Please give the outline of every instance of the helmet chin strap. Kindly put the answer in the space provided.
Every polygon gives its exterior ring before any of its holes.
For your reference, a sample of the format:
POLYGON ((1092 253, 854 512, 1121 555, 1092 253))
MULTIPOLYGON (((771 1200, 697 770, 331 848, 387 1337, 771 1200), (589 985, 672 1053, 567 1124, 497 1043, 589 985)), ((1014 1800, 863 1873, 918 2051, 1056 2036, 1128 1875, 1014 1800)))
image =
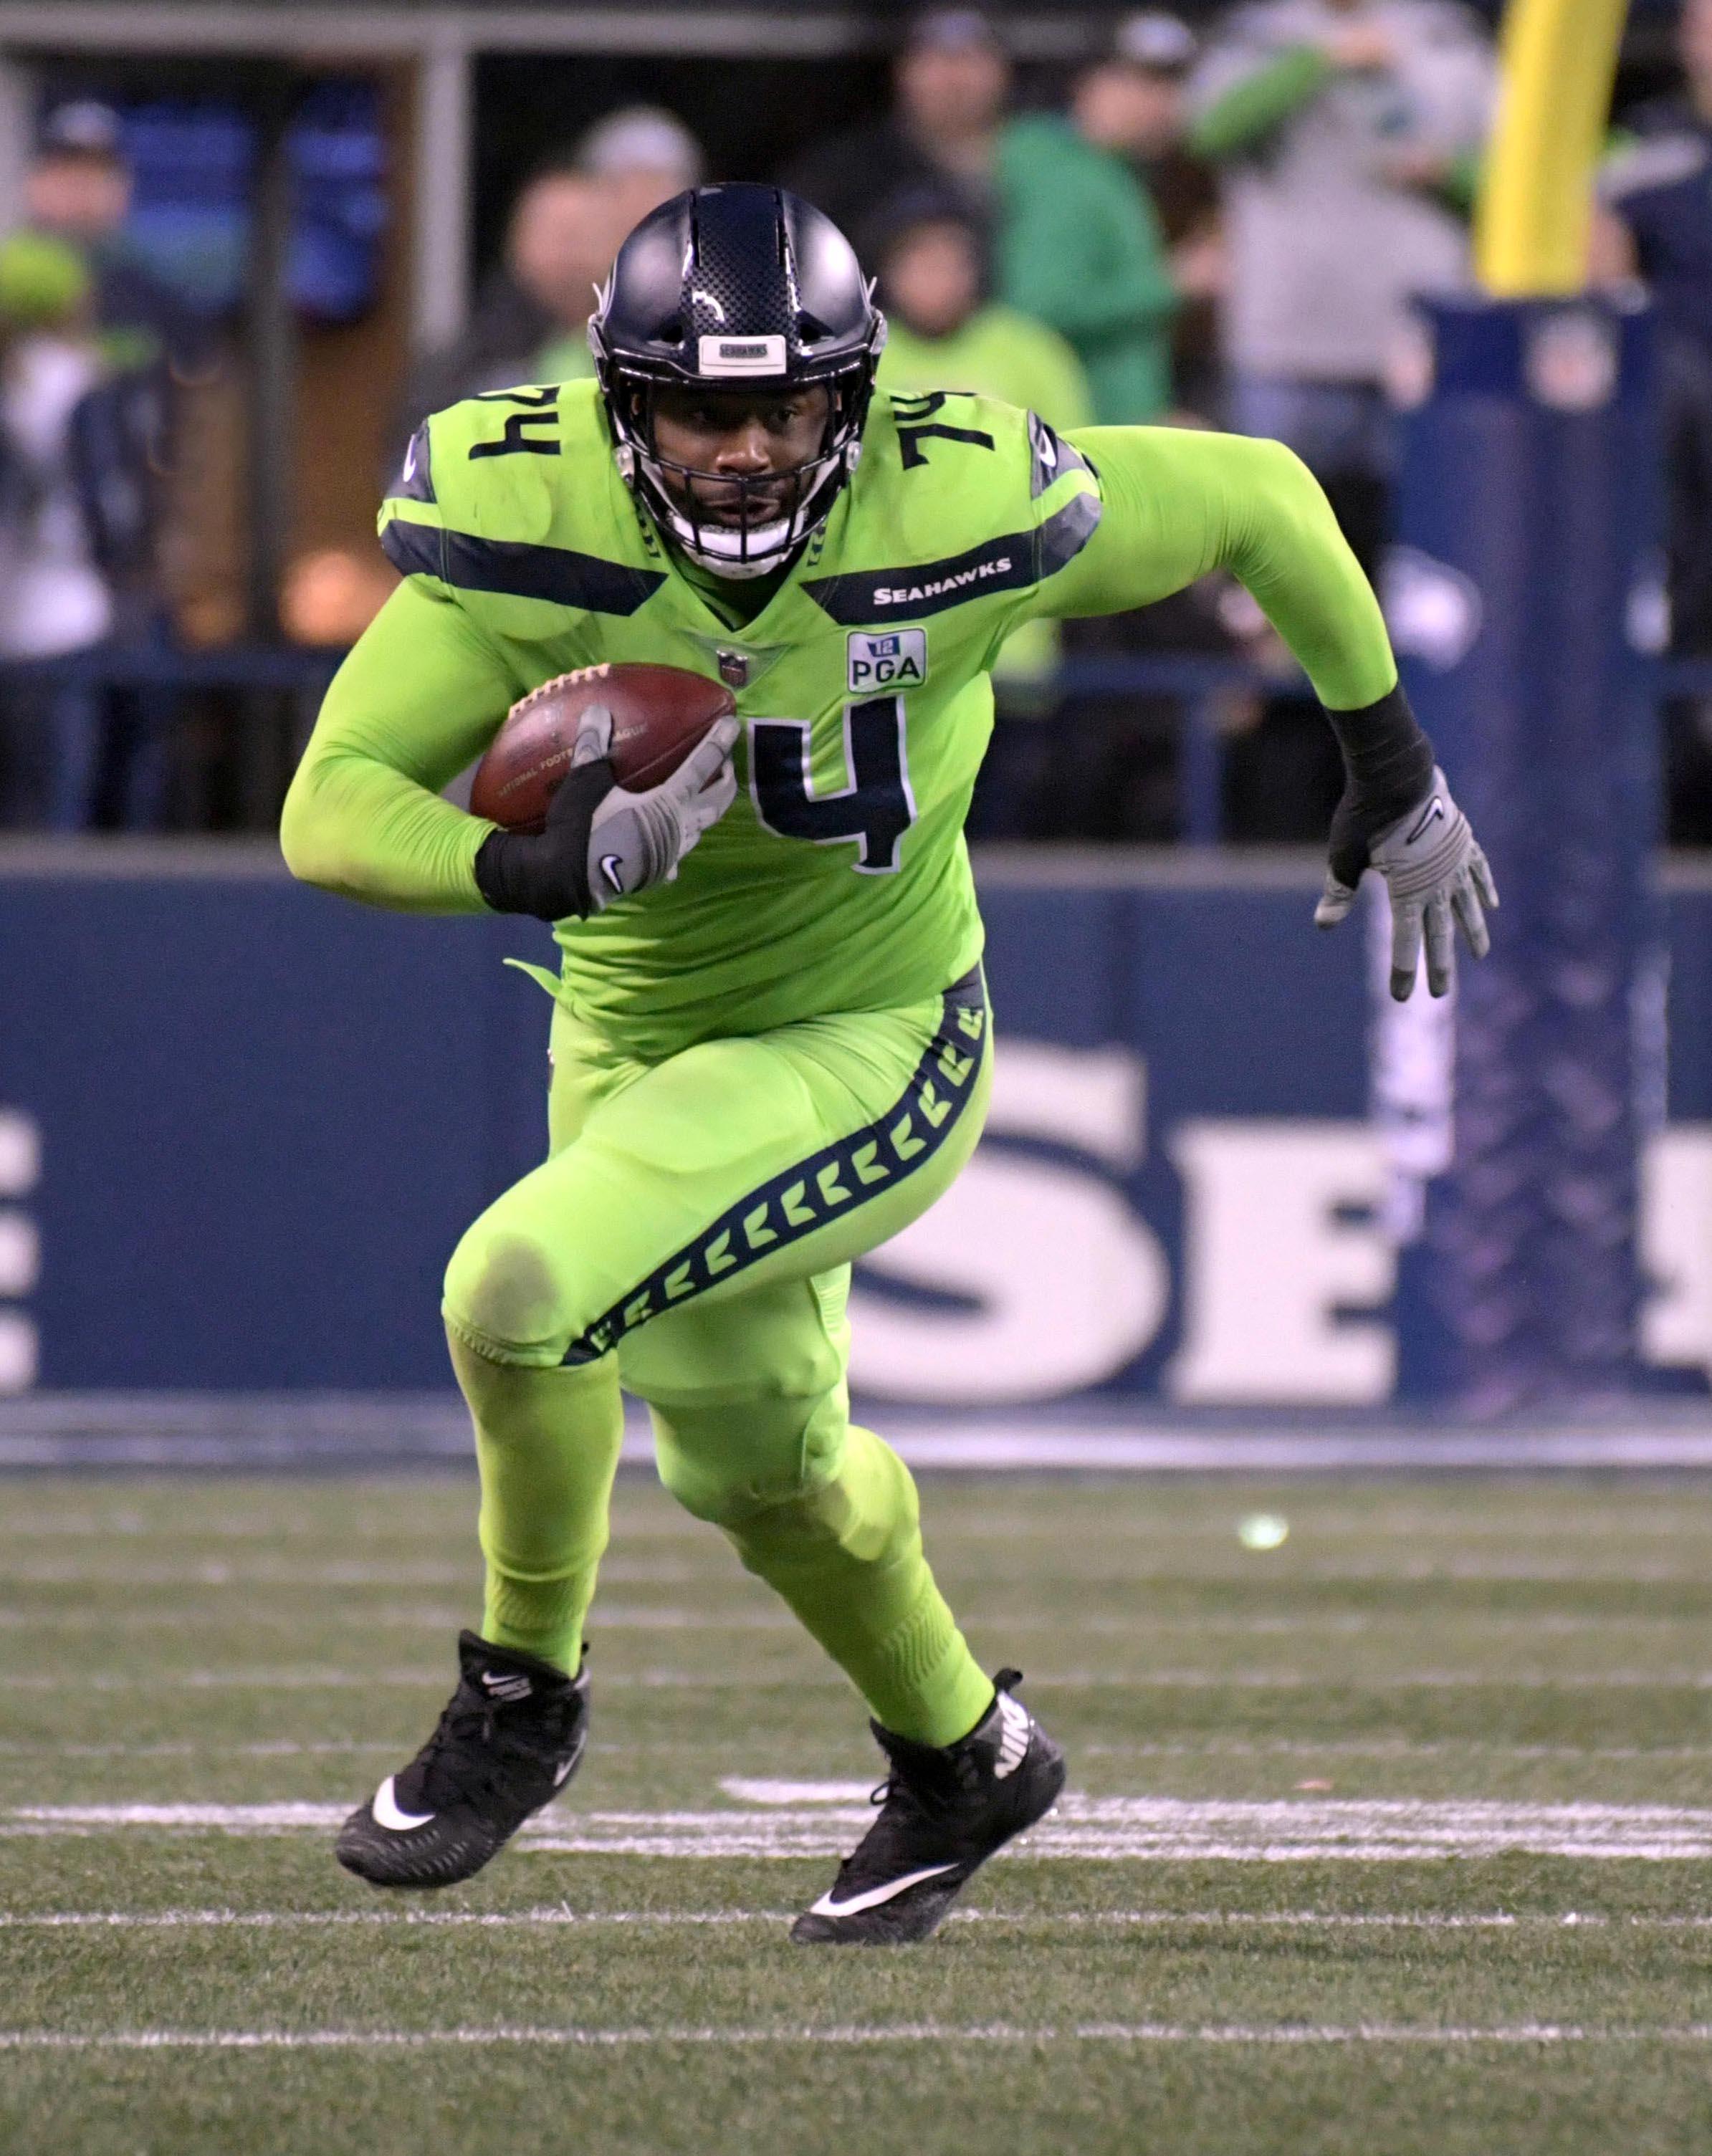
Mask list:
POLYGON ((696 524, 676 514, 671 518, 672 536, 681 550, 705 568, 731 580, 749 580, 766 575, 777 569, 796 542, 790 531, 794 519, 784 518, 742 534, 712 526, 696 524), (724 540, 733 551, 728 552, 715 542, 724 540))

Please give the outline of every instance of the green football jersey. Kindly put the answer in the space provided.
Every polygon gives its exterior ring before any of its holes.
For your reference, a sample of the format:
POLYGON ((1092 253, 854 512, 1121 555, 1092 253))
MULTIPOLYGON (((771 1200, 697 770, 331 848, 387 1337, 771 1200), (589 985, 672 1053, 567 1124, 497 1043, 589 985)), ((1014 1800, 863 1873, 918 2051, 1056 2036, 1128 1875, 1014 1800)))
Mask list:
POLYGON ((521 687, 599 662, 654 661, 717 676, 733 686, 743 725, 738 801, 686 858, 676 879, 559 929, 565 993, 574 1010, 645 1052, 719 1032, 753 1032, 816 1013, 891 1008, 934 993, 975 962, 982 938, 961 832, 993 712, 987 665, 1026 595, 1075 556, 1098 522, 1100 498, 1082 459, 1067 451, 1049 461, 1021 410, 970 397, 877 399, 856 476, 789 575, 742 631, 727 629, 677 566, 617 472, 595 384, 568 384, 542 404, 492 398, 470 401, 432 420, 413 493, 387 503, 382 540, 396 567, 439 584, 491 640, 521 687))
POLYGON ((752 619, 733 629, 687 575, 620 478, 595 384, 586 382, 486 394, 436 415, 419 435, 380 521, 384 549, 406 580, 340 670, 286 804, 281 840, 296 874, 378 903, 431 910, 481 910, 472 861, 490 827, 436 796, 489 740, 512 701, 558 673, 604 662, 670 663, 727 681, 742 720, 737 800, 667 882, 559 927, 563 997, 576 1013, 642 1056, 831 1013, 900 1007, 934 993, 976 962, 983 940, 962 827, 993 718, 988 669, 1007 634, 1029 617, 1115 610, 1157 598, 1222 563, 1244 577, 1331 703, 1353 708, 1384 695, 1396 676, 1377 608, 1314 481, 1278 445, 1159 429, 1087 429, 1064 439, 1020 408, 969 394, 875 395, 858 466, 825 523, 752 619))

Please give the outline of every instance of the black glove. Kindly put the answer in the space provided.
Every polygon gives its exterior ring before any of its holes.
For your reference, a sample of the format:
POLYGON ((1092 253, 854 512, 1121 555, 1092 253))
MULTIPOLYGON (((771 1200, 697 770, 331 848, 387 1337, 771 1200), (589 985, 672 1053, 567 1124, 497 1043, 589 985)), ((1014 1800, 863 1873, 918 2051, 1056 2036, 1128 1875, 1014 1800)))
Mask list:
POLYGON ((681 860, 733 803, 737 786, 730 757, 739 731, 735 718, 720 719, 674 773, 638 793, 617 787, 609 756, 614 721, 609 710, 593 704, 582 714, 569 769, 551 798, 543 832, 534 835, 496 830, 485 839, 476 857, 474 876, 484 898, 496 911, 527 913, 552 922, 573 915, 581 917, 676 875, 681 860))
POLYGON ((1326 714, 1341 749, 1347 774, 1344 790, 1333 816, 1329 840, 1329 871, 1338 884, 1353 891, 1370 862, 1370 843, 1426 797, 1432 786, 1435 753, 1399 685, 1372 705, 1351 711, 1328 711, 1326 714))
POLYGON ((1432 747, 1399 689, 1362 711, 1327 713, 1344 751, 1349 780, 1333 819, 1328 878, 1315 913, 1316 925, 1328 929, 1343 920, 1352 907, 1361 874, 1370 866, 1386 881, 1394 920, 1390 989, 1394 998, 1406 1000, 1415 986, 1424 935, 1429 991, 1435 998, 1447 993, 1454 976, 1453 921, 1461 927, 1474 957, 1485 957, 1490 944, 1483 910, 1497 907, 1498 896, 1488 863, 1433 760, 1432 747))
POLYGON ((569 916, 586 917, 594 909, 589 884, 590 833, 595 811, 616 785, 611 762, 603 758, 573 767, 557 787, 549 803, 544 829, 537 834, 495 829, 484 841, 474 861, 476 880, 484 899, 496 911, 532 915, 549 922, 569 916))

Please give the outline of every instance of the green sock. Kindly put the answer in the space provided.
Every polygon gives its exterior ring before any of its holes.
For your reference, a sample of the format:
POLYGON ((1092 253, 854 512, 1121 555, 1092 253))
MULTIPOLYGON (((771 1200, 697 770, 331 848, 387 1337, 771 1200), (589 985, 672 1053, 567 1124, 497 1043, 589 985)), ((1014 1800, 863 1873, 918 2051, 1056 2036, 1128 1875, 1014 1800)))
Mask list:
POLYGON ((903 1461, 871 1431, 851 1426, 837 1476, 803 1496, 723 1523, 745 1566, 769 1583, 858 1687, 876 1719, 889 1731, 928 1746, 945 1746, 965 1736, 990 1708, 994 1686, 973 1657, 923 1555, 917 1490, 903 1461))
POLYGON ((480 1537, 487 1569, 482 1636, 494 1645, 525 1650, 573 1674, 580 1662, 582 1624, 594 1594, 598 1565, 608 1538, 610 1491, 622 1442, 623 1415, 616 1368, 611 1358, 576 1368, 534 1368, 492 1362, 448 1330, 452 1363, 475 1424, 481 1488, 480 1537))

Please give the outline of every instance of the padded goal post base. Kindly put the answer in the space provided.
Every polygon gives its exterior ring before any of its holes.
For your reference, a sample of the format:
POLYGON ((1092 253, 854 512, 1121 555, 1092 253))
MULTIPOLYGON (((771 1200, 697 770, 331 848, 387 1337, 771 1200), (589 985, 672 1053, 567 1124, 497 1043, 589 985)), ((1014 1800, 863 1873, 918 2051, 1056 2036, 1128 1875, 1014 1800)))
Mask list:
POLYGON ((1397 1289, 1400 1396, 1480 1416, 1621 1394, 1644 1385, 1636 1345, 1641 1285, 1636 1231, 1639 1141, 1663 1109, 1663 936, 1651 875, 1660 820, 1656 698, 1650 663, 1665 630, 1650 316, 1594 300, 1499 301, 1473 295, 1424 304, 1404 390, 1397 549, 1388 567, 1388 607, 1410 696, 1492 863, 1502 901, 1487 962, 1462 962, 1454 1021, 1439 1063, 1450 1097, 1423 1101, 1408 1034, 1431 1029, 1422 983, 1409 1006, 1377 1000, 1375 1092, 1398 1145, 1397 1217, 1406 1230, 1397 1289), (1386 1101, 1386 1073, 1413 1070, 1415 1098, 1386 1101), (1444 1139, 1437 1160, 1421 1129, 1437 1111, 1444 1139))

